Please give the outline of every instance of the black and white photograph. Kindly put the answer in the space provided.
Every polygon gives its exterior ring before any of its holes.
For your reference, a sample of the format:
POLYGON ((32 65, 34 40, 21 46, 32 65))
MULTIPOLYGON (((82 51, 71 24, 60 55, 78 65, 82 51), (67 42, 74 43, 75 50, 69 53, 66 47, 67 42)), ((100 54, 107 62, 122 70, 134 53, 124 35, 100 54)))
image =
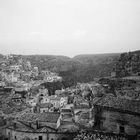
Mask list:
POLYGON ((140 0, 0 0, 0 140, 140 140, 140 0))

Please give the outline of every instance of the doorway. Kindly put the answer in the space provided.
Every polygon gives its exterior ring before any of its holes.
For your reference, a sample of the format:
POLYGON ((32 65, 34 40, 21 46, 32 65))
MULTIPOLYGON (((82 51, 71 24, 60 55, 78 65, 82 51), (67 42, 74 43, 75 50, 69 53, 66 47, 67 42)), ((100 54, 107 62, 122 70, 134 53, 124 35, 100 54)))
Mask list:
POLYGON ((42 136, 39 136, 39 140, 42 140, 42 136))
POLYGON ((119 127, 120 133, 125 133, 125 129, 124 126, 121 126, 119 127))

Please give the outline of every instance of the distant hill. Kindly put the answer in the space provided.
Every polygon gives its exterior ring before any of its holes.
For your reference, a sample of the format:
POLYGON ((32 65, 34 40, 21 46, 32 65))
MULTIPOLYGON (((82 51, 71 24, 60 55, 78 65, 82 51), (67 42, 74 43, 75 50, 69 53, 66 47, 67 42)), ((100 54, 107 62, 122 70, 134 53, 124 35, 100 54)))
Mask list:
POLYGON ((99 77, 110 76, 110 74, 115 64, 118 60, 120 55, 119 53, 112 53, 110 54, 102 54, 78 55, 72 58, 71 58, 64 56, 45 55, 34 55, 22 56, 25 58, 30 61, 32 65, 34 65, 38 66, 40 70, 48 69, 55 72, 58 72, 60 76, 62 76, 64 80, 64 83, 62 83, 66 86, 69 86, 74 84, 77 82, 88 82, 93 80, 94 78, 99 77))
POLYGON ((84 55, 86 54, 80 55, 78 55, 73 58, 73 60, 75 60, 83 64, 87 64, 89 65, 93 64, 91 65, 105 64, 109 64, 115 61, 116 61, 120 54, 118 53, 108 53, 104 54, 90 54, 84 55))
POLYGON ((1 53, 0 56, 0 62, 4 60, 4 57, 1 53))
POLYGON ((130 52, 133 54, 137 54, 140 55, 140 50, 138 50, 130 52))
POLYGON ((75 66, 80 65, 80 63, 72 60, 72 59, 66 56, 62 56, 48 55, 30 55, 26 56, 22 56, 25 58, 30 61, 32 65, 36 65, 37 66, 42 70, 48 69, 55 72, 65 71, 72 70, 75 66))
POLYGON ((126 53, 122 53, 119 58, 119 59, 116 64, 114 68, 114 72, 115 71, 117 76, 120 77, 131 76, 135 76, 140 75, 140 51, 138 50, 139 51, 135 51, 126 53))
POLYGON ((119 53, 109 53, 107 54, 96 54, 90 55, 92 54, 88 55, 79 55, 74 57, 73 60, 75 60, 81 63, 82 65, 83 63, 83 67, 79 69, 77 74, 78 76, 78 78, 77 78, 80 82, 84 81, 86 82, 91 81, 95 78, 99 77, 103 77, 110 76, 110 74, 115 64, 118 60, 120 55, 119 53))
MULTIPOLYGON (((32 65, 37 66, 38 66, 40 70, 44 70, 47 69, 51 71, 59 73, 59 75, 63 77, 63 84, 65 87, 70 86, 77 83, 78 82, 87 82, 91 81, 95 78, 104 77, 110 76, 111 70, 116 71, 117 75, 122 77, 123 76, 128 76, 140 72, 140 50, 136 51, 135 51, 127 53, 116 53, 96 54, 88 54, 78 55, 72 58, 65 56, 45 55, 22 55, 23 58, 30 61, 32 65)), ((0 55, 0 58, 3 58, 3 55, 0 55)))

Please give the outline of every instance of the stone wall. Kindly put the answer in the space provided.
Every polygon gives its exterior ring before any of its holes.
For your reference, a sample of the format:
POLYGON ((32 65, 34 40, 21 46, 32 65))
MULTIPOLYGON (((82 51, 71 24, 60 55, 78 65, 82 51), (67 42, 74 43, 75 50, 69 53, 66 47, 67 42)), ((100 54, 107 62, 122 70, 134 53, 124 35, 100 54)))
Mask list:
POLYGON ((68 140, 72 140, 76 135, 76 133, 56 133, 58 132, 54 133, 37 133, 25 132, 17 131, 10 129, 7 128, 5 132, 5 136, 8 138, 10 139, 8 140, 23 140, 25 138, 30 138, 32 140, 39 140, 39 136, 42 136, 42 140, 64 140, 64 139, 68 140))
POLYGON ((100 118, 100 128, 106 131, 110 132, 121 133, 121 131, 123 131, 127 134, 131 135, 135 135, 136 133, 140 132, 140 116, 133 115, 127 114, 122 113, 113 111, 106 110, 102 110, 102 112, 100 118))

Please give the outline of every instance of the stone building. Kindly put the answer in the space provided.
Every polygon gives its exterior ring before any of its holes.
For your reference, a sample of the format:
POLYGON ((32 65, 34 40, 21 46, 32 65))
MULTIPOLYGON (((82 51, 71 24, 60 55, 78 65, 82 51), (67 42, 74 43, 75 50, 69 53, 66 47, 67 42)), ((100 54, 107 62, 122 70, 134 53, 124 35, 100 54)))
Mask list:
POLYGON ((98 102, 97 101, 94 105, 95 122, 95 126, 96 128, 104 131, 118 133, 122 133, 130 135, 135 135, 140 133, 140 102, 135 100, 130 100, 117 97, 115 97, 112 95, 102 97, 98 102))
POLYGON ((24 128, 24 129, 20 127, 21 128, 16 129, 12 127, 7 127, 5 130, 5 138, 7 138, 9 140, 71 140, 75 137, 77 133, 73 132, 58 132, 49 128, 50 127, 45 127, 40 129, 36 131, 31 130, 27 128, 24 128))
POLYGON ((34 129, 38 129, 42 127, 46 127, 44 126, 50 127, 54 129, 57 129, 60 125, 60 113, 49 112, 46 112, 42 113, 25 113, 18 118, 18 121, 27 126, 34 129))
POLYGON ((74 138, 76 134, 77 133, 71 132, 60 132, 58 128, 60 127, 60 114, 58 113, 41 113, 37 114, 33 113, 26 113, 22 115, 17 119, 19 120, 14 121, 8 125, 3 133, 3 135, 6 136, 4 137, 9 139, 7 140, 70 140, 74 138))
POLYGON ((53 106, 51 103, 39 103, 41 104, 37 104, 36 109, 37 107, 37 112, 41 113, 45 112, 53 112, 53 106), (52 111, 51 111, 51 110, 52 110, 52 111))

